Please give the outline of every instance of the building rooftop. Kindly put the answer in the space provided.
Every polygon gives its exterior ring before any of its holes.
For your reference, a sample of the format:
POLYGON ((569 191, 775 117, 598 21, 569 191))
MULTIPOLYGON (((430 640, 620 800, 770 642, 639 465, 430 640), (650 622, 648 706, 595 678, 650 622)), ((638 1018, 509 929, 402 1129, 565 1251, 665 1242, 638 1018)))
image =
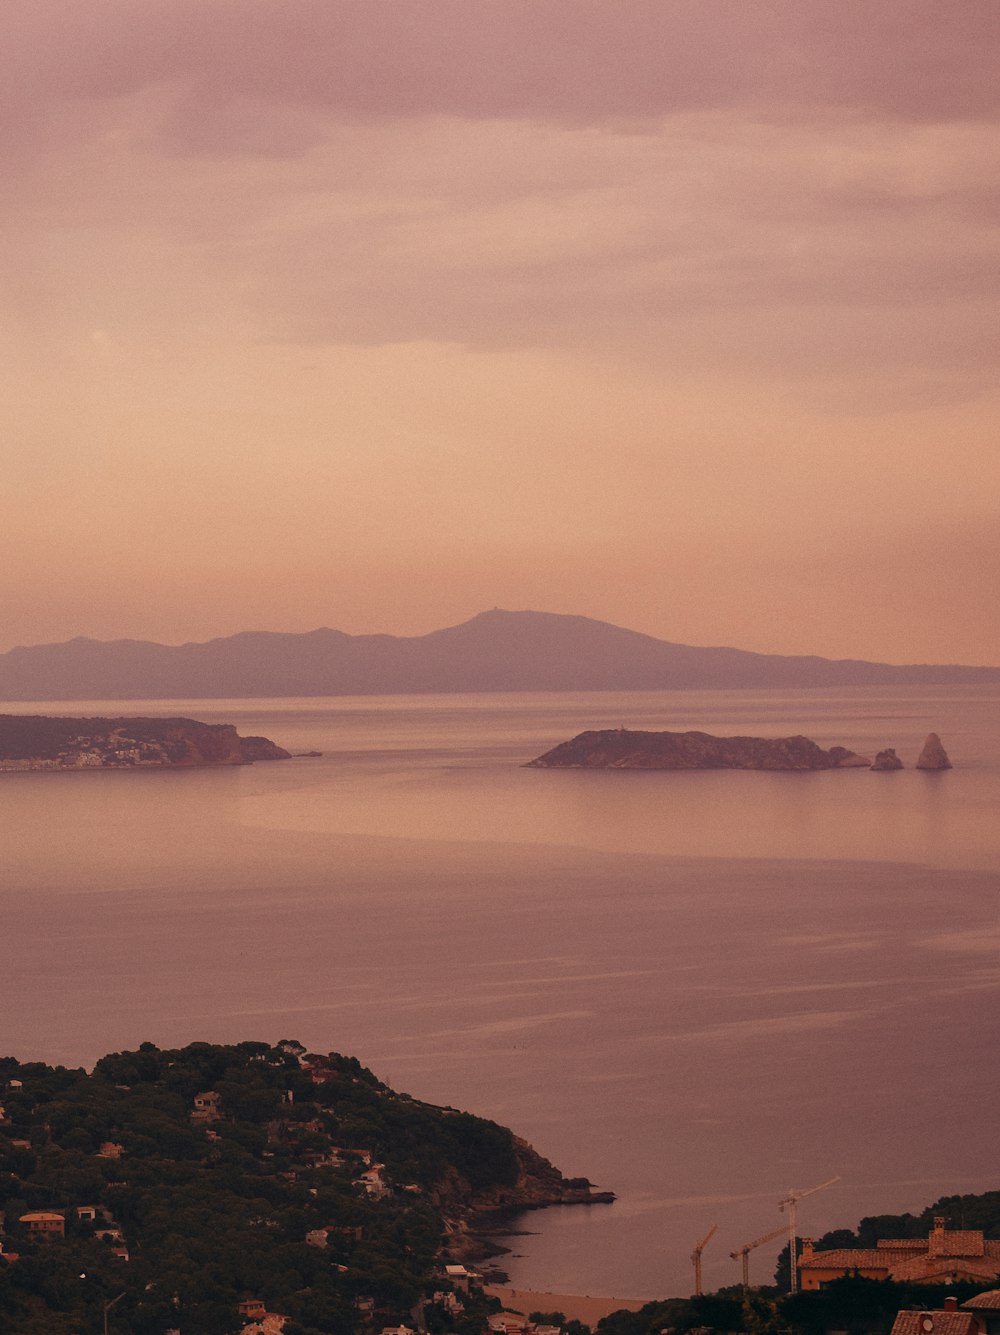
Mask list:
POLYGON ((979 1328, 975 1315, 971 1312, 935 1310, 922 1312, 916 1311, 905 1311, 898 1313, 893 1325, 891 1335, 978 1335, 979 1328))
POLYGON ((993 1289, 978 1294, 961 1304, 962 1308, 977 1310, 1000 1310, 1000 1289, 993 1289))

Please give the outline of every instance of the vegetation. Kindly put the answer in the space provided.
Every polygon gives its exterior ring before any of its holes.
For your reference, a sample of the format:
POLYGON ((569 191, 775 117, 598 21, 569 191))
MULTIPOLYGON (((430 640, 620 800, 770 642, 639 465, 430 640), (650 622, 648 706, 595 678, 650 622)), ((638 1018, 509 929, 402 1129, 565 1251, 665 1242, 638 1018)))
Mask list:
POLYGON ((960 1303, 982 1289, 982 1285, 960 1284, 937 1286, 922 1284, 899 1284, 853 1276, 835 1280, 822 1290, 789 1296, 773 1288, 756 1289, 744 1296, 737 1287, 698 1297, 649 1303, 637 1312, 618 1311, 598 1322, 598 1335, 658 1335, 666 1329, 681 1334, 690 1331, 741 1331, 753 1335, 822 1335, 832 1329, 854 1335, 887 1335, 898 1311, 908 1308, 940 1308, 946 1295, 955 1295, 960 1303))
MULTIPOLYGON (((198 1043, 168 1052, 149 1044, 101 1059, 92 1073, 0 1058, 0 1207, 6 1218, 0 1274, 0 1328, 8 1335, 69 1335, 102 1328, 105 1305, 123 1295, 108 1312, 111 1330, 156 1335, 178 1327, 186 1335, 228 1335, 243 1324, 237 1304, 250 1296, 290 1318, 290 1335, 350 1335, 366 1313, 387 1325, 407 1320, 414 1304, 447 1285, 434 1277, 442 1252, 445 1212, 483 1192, 518 1180, 513 1134, 491 1122, 394 1093, 352 1057, 307 1055, 300 1044, 289 1040, 274 1046, 251 1042, 222 1046, 198 1043), (54 1211, 65 1218, 65 1237, 32 1237, 23 1214, 54 1211)), ((461 1330, 466 1314, 437 1315, 438 1331, 461 1330)))

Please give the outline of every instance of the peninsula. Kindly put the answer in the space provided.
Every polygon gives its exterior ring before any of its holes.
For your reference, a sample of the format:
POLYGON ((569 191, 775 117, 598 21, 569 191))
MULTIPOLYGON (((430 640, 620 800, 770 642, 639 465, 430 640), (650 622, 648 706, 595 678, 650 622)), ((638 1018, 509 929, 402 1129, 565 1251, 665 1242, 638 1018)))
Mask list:
POLYGON ((0 1159, 5 1173, 0 1218, 0 1321, 6 1335, 100 1329, 110 1296, 122 1294, 114 1329, 146 1334, 178 1328, 193 1335, 244 1329, 247 1318, 271 1313, 299 1332, 361 1335, 410 1322, 441 1335, 490 1335, 479 1277, 463 1261, 499 1250, 493 1238, 497 1212, 613 1199, 612 1193, 594 1194, 585 1179, 569 1179, 507 1127, 453 1108, 431 1105, 389 1088, 353 1056, 310 1052, 294 1039, 272 1044, 254 1041, 163 1050, 151 1043, 103 1057, 90 1072, 0 1056, 0 1159))
POLYGON ((240 737, 232 724, 208 724, 185 718, 84 718, 0 715, 0 772, 100 769, 166 768, 241 765, 260 760, 290 759, 290 753, 264 737, 240 737))
POLYGON ((838 745, 826 751, 804 736, 773 739, 746 737, 716 737, 703 732, 667 732, 633 731, 622 729, 586 731, 529 762, 528 767, 543 768, 561 767, 660 770, 721 769, 796 771, 871 767, 871 760, 838 745))

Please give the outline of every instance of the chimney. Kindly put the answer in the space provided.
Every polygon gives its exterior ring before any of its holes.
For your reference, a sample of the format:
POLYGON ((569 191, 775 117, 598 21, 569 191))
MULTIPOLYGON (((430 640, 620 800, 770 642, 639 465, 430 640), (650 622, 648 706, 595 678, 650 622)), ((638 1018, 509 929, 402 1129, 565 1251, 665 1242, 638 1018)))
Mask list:
POLYGON ((944 1237, 946 1220, 944 1216, 935 1216, 932 1230, 928 1240, 929 1244, 928 1250, 930 1254, 935 1255, 943 1254, 944 1246, 944 1237))
POLYGON ((811 1238, 802 1238, 801 1243, 800 1262, 812 1260, 814 1255, 814 1240, 811 1238))
POLYGON ((943 1306, 943 1310, 950 1312, 957 1311, 958 1303, 957 1296, 953 1295, 949 1295, 944 1298, 943 1306))

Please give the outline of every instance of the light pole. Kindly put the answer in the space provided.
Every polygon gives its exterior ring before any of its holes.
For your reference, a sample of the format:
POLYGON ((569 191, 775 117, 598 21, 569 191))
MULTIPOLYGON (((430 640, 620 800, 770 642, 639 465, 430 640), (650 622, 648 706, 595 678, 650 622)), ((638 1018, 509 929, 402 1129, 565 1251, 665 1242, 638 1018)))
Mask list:
POLYGON ((121 1293, 116 1297, 108 1301, 103 1304, 103 1335, 108 1335, 108 1313, 121 1299, 125 1297, 128 1291, 126 1290, 121 1293))

